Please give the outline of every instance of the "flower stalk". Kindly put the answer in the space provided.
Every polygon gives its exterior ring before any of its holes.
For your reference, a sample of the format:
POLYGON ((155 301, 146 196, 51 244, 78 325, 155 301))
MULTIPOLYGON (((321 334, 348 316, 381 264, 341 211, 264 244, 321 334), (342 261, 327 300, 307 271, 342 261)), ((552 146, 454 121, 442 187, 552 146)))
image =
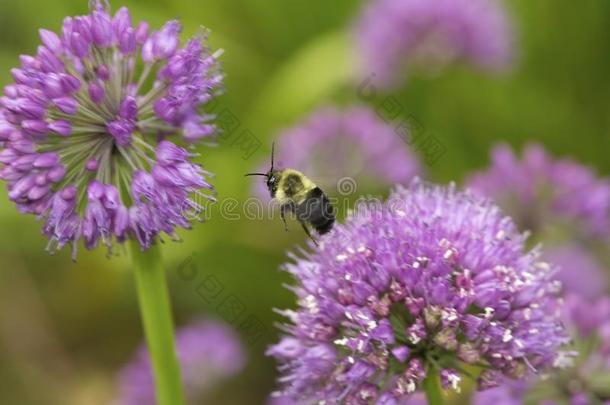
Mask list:
POLYGON ((442 391, 440 381, 438 370, 434 367, 430 366, 428 370, 427 375, 423 382, 423 387, 426 397, 428 405, 443 405, 442 391))
POLYGON ((147 344, 151 359, 156 389, 156 396, 158 405, 181 405, 185 404, 180 375, 180 371, 175 349, 174 332, 169 296, 164 270, 161 261, 161 255, 159 245, 154 245, 146 252, 142 252, 140 246, 137 242, 131 241, 129 243, 133 266, 140 310, 147 344))

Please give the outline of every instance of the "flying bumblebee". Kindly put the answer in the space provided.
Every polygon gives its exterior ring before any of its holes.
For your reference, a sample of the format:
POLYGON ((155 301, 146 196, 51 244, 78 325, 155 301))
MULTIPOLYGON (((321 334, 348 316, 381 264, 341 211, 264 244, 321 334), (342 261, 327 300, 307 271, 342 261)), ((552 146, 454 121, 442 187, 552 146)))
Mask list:
POLYGON ((321 235, 328 233, 332 229, 335 219, 335 215, 333 207, 327 197, 321 189, 302 173, 293 169, 274 169, 274 144, 272 144, 271 167, 267 173, 249 173, 244 176, 265 176, 266 184, 272 198, 276 199, 280 205, 280 215, 286 231, 288 231, 286 220, 286 212, 293 212, 308 236, 317 246, 317 241, 312 237, 309 226, 321 235))

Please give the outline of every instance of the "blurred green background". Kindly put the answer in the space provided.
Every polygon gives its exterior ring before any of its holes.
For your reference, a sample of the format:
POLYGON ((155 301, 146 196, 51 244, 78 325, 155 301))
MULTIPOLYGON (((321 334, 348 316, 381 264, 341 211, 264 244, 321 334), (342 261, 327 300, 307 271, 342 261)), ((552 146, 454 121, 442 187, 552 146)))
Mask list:
MULTIPOLYGON (((511 74, 493 78, 462 65, 450 68, 433 78, 413 79, 395 95, 405 110, 403 115, 412 115, 448 149, 432 167, 426 167, 428 178, 439 182, 460 181, 466 173, 487 164, 489 147, 500 140, 518 146, 529 140, 541 141, 553 154, 570 156, 606 174, 610 172, 610 47, 610 0, 593 0, 577 3, 567 0, 507 0, 518 36, 518 60, 511 74)), ((143 339, 132 277, 124 257, 107 259, 102 251, 80 251, 77 264, 71 263, 68 249, 52 257, 45 252, 46 239, 40 235, 40 224, 31 216, 20 216, 1 190, 0 205, 0 404, 109 404, 116 395, 116 374, 143 339)), ((203 166, 216 174, 214 182, 220 197, 244 201, 251 195, 252 181, 242 176, 268 157, 271 141, 280 130, 298 121, 316 107, 329 103, 348 104, 359 102, 356 82, 349 80, 353 65, 349 35, 363 2, 351 0, 133 0, 112 2, 114 11, 124 4, 130 8, 135 22, 145 18, 158 27, 167 19, 177 17, 183 21, 186 34, 194 33, 200 24, 212 29, 211 44, 226 51, 222 59, 226 76, 226 92, 217 108, 230 110, 263 144, 252 157, 244 159, 244 151, 230 141, 220 141, 217 148, 201 148, 203 166)), ((223 317, 217 302, 206 302, 197 291, 205 275, 213 275, 222 283, 225 295, 233 295, 243 303, 244 313, 260 319, 265 333, 258 339, 241 332, 250 357, 246 371, 212 391, 207 404, 262 404, 274 385, 275 367, 263 354, 267 345, 278 338, 274 323, 281 319, 271 309, 294 306, 292 295, 281 285, 291 280, 277 269, 286 258, 286 253, 306 240, 296 223, 289 224, 292 232, 285 233, 277 215, 273 220, 226 220, 214 206, 209 221, 183 233, 184 243, 166 243, 164 253, 177 325, 183 325, 196 316, 223 317), (194 278, 184 276, 185 265, 197 271, 194 278)), ((9 69, 18 64, 18 54, 35 52, 40 27, 58 30, 64 16, 86 13, 86 0, 0 0, 0 85, 10 83, 9 69)))

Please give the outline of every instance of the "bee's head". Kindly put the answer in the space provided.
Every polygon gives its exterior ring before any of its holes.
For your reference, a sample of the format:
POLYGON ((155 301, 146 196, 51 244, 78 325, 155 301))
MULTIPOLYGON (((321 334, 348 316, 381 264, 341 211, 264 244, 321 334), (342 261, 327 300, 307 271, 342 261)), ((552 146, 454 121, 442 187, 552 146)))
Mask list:
POLYGON ((270 171, 266 173, 266 184, 272 197, 274 197, 278 187, 279 180, 281 175, 281 171, 277 170, 270 170, 270 171))
POLYGON ((275 170, 274 165, 274 143, 272 144, 271 163, 271 167, 267 173, 249 173, 244 176, 264 176, 266 179, 266 184, 269 190, 272 197, 274 197, 277 190, 279 180, 281 176, 281 170, 275 170))

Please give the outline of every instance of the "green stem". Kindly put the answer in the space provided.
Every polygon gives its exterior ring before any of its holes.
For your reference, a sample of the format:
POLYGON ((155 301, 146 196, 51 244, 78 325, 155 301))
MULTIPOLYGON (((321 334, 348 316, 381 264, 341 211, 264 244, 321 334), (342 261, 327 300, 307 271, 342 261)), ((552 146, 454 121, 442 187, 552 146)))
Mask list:
POLYGON ((179 365, 176 354, 174 338, 173 324, 165 272, 161 262, 160 248, 155 245, 145 252, 141 252, 139 244, 135 241, 130 241, 129 246, 133 264, 138 298, 143 325, 148 348, 150 354, 155 382, 157 405, 181 405, 185 403, 183 393, 179 365))
POLYGON ((431 365, 428 369, 427 376, 423 382, 423 386, 426 396, 429 405, 443 405, 442 391, 441 387, 439 374, 437 369, 431 365))

